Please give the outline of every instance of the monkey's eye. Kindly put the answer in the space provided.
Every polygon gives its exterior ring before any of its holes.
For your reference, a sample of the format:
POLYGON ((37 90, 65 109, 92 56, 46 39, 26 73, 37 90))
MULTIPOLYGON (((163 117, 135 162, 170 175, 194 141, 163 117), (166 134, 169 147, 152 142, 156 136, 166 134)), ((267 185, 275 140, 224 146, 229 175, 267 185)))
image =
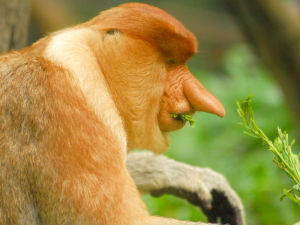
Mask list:
POLYGON ((175 64, 176 61, 173 59, 169 59, 167 62, 168 65, 171 65, 175 64))
POLYGON ((112 30, 108 30, 106 33, 110 35, 113 35, 117 33, 122 33, 120 30, 116 29, 110 29, 112 30))

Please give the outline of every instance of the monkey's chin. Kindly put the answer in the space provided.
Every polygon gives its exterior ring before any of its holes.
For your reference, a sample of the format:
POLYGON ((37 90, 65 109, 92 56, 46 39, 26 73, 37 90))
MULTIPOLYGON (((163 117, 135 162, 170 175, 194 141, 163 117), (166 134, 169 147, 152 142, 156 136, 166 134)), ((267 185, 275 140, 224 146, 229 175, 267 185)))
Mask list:
POLYGON ((159 126, 162 132, 169 132, 177 130, 183 128, 186 123, 186 122, 181 120, 172 118, 170 113, 166 111, 165 112, 161 112, 159 116, 159 126))
POLYGON ((153 140, 148 142, 141 148, 149 150, 156 154, 159 154, 167 150, 169 146, 169 137, 168 133, 164 132, 160 132, 160 134, 156 134, 152 139, 153 140))
POLYGON ((142 149, 149 150, 157 154, 159 154, 163 152, 168 149, 169 145, 169 138, 168 133, 160 130, 158 125, 156 126, 148 129, 138 130, 141 132, 131 132, 131 136, 130 134, 127 144, 128 150, 129 151, 136 149, 142 149))
POLYGON ((151 149, 148 149, 155 153, 158 154, 159 154, 167 150, 169 146, 169 137, 168 133, 164 132, 161 132, 161 133, 160 137, 155 138, 154 143, 153 145, 152 143, 151 149))

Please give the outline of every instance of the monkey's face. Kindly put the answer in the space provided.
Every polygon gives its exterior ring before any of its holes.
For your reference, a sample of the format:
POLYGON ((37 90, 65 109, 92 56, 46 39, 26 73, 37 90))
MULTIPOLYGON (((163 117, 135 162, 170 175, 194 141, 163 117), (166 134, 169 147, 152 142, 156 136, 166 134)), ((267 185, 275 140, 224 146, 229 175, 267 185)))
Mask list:
POLYGON ((225 113, 224 107, 222 105, 211 93, 207 91, 199 81, 192 75, 184 64, 176 64, 174 65, 169 65, 168 67, 167 78, 165 84, 164 93, 162 97, 162 102, 160 111, 159 116, 159 123, 161 130, 166 132, 176 130, 182 128, 186 122, 179 118, 174 118, 169 115, 174 114, 185 114, 192 115, 196 111, 202 111, 212 113, 217 115, 223 117, 225 113))
POLYGON ((184 64, 175 62, 166 58, 154 47, 145 41, 130 37, 119 31, 111 30, 104 33, 102 46, 99 54, 99 62, 109 86, 115 102, 123 120, 127 135, 128 145, 128 149, 140 148, 147 149, 158 152, 165 150, 168 146, 167 132, 178 129, 184 126, 185 122, 172 118, 171 113, 181 114, 182 113, 192 114, 197 110, 201 110, 211 112, 221 116, 224 116, 224 110, 221 104, 207 91, 202 86, 190 73, 184 64))

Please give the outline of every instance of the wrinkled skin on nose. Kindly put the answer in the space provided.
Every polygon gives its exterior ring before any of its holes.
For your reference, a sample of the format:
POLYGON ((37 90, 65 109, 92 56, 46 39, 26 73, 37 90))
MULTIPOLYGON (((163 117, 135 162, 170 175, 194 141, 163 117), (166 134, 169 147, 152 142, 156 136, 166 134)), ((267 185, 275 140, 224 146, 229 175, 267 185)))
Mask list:
POLYGON ((171 113, 181 114, 184 113, 192 115, 196 111, 201 111, 210 113, 218 115, 219 117, 223 117, 225 114, 225 110, 223 106, 217 98, 204 88, 202 84, 189 72, 186 66, 179 66, 169 70, 167 75, 165 88, 161 103, 161 109, 158 117, 160 129, 163 131, 171 131, 179 129, 183 127, 185 123, 185 121, 175 119, 171 117, 171 113))

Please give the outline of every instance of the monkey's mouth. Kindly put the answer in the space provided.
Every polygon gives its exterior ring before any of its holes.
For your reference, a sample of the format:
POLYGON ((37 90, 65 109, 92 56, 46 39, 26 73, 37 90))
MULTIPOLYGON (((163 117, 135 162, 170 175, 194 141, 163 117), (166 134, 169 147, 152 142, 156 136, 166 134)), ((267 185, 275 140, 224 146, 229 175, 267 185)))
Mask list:
POLYGON ((182 113, 178 114, 174 113, 171 113, 170 116, 175 120, 183 122, 183 123, 188 122, 189 122, 190 126, 194 127, 195 121, 192 117, 192 116, 186 113, 182 113))
POLYGON ((158 120, 160 129, 164 132, 168 132, 180 129, 187 123, 185 122, 189 122, 191 126, 196 122, 192 119, 191 113, 192 115, 193 113, 192 111, 187 113, 187 111, 180 113, 175 113, 165 110, 161 110, 161 111, 159 114, 159 118, 158 120))

